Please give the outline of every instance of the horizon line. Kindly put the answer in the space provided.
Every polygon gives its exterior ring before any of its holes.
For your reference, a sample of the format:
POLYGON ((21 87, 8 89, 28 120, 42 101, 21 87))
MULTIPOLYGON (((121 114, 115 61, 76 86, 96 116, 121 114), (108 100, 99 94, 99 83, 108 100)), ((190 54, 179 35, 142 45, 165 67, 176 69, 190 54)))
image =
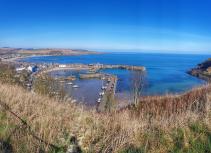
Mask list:
POLYGON ((25 50, 33 49, 31 50, 40 49, 64 49, 77 50, 81 50, 94 51, 99 52, 116 53, 150 53, 148 54, 152 53, 157 54, 155 53, 162 54, 180 54, 201 55, 211 55, 211 53, 210 53, 206 51, 202 51, 204 52, 193 50, 195 51, 188 50, 184 51, 186 50, 166 50, 156 49, 158 50, 152 49, 132 49, 134 48, 128 49, 120 49, 114 48, 102 49, 96 48, 98 49, 90 48, 82 48, 60 47, 16 47, 0 46, 0 48, 4 48, 19 49, 27 49, 25 50))

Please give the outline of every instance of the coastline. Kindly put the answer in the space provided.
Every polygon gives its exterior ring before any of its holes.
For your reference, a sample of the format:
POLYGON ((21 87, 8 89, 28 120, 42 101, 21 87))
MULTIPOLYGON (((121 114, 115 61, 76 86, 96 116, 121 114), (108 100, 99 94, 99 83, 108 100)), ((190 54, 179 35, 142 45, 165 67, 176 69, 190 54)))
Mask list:
POLYGON ((8 59, 4 59, 1 61, 10 62, 20 62, 17 60, 22 59, 33 57, 46 56, 53 56, 51 55, 30 55, 26 56, 16 57, 8 59))
MULTIPOLYGON (((4 60, 2 61, 12 62, 10 63, 16 64, 16 62, 18 66, 29 66, 31 65, 46 66, 47 70, 48 69, 52 67, 48 67, 52 64, 49 65, 47 62, 46 64, 42 62, 38 63, 33 63, 32 61, 32 63, 25 61, 27 62, 21 62, 21 59, 26 58, 35 57, 52 56, 62 56, 60 55, 48 55, 44 54, 46 55, 30 55, 26 56, 18 57, 13 58, 4 60)), ((155 95, 164 95, 169 93, 174 95, 176 94, 180 94, 186 92, 184 91, 188 91, 195 87, 198 87, 204 84, 205 83, 198 83, 198 84, 197 86, 197 82, 196 84, 189 88, 183 91, 176 91, 177 90, 175 86, 175 89, 175 93, 174 91, 171 92, 170 90, 171 90, 170 88, 169 91, 165 92, 166 93, 157 93, 157 94, 152 90, 153 93, 151 94, 152 96, 155 95)), ((86 55, 88 54, 76 54, 78 55, 74 54, 75 55, 71 54, 73 55, 67 55, 70 56, 86 55)), ((206 77, 205 79, 202 75, 202 77, 196 77, 199 78, 201 80, 206 80, 206 77)), ((74 68, 73 68, 74 66, 71 68, 64 68, 62 69, 77 69, 80 67, 74 68)), ((55 70, 61 70, 62 68, 56 68, 55 70)), ((168 88, 167 86, 166 89, 163 90, 168 90, 169 86, 168 88)), ((57 63, 57 67, 59 65, 61 65, 57 63)), ((170 86, 174 87, 173 84, 170 86)), ((183 72, 186 73, 186 71, 183 72)), ((191 72, 187 73, 190 74, 190 73, 191 72)), ((64 56, 66 55, 61 55, 64 56)), ((88 64, 83 64, 86 65, 88 64)), ((189 77, 192 78, 194 77, 189 77)), ((92 52, 91 54, 93 54, 92 52)), ((101 52, 100 54, 102 54, 101 52)), ((54 64, 56 64, 55 62, 54 64)), ((108 67, 110 67, 109 65, 108 67)), ((49 71, 51 71, 50 69, 49 71)), ((192 76, 194 76, 193 74, 192 76)), ((174 90, 173 88, 172 90, 173 90, 174 90)), ((150 95, 149 93, 148 95, 150 95)))
POLYGON ((4 61, 10 62, 15 61, 19 59, 32 57, 37 56, 77 56, 84 55, 101 54, 105 54, 105 52, 101 52, 85 50, 63 49, 50 48, 38 49, 33 49, 15 48, 0 48, 0 58, 3 62, 4 61))
POLYGON ((209 82, 211 79, 211 59, 209 59, 205 61, 197 65, 198 66, 194 68, 187 72, 189 74, 198 78, 209 82))
MULTIPOLYGON (((43 74, 48 73, 53 71, 68 70, 87 70, 91 72, 94 70, 96 70, 94 74, 92 73, 85 75, 80 75, 79 79, 90 79, 97 78, 101 80, 103 80, 103 78, 106 78, 105 75, 99 75, 97 74, 97 70, 104 69, 118 69, 133 70, 135 69, 140 70, 144 70, 145 72, 145 68, 141 66, 117 65, 95 64, 62 64, 56 63, 52 64, 44 63, 37 63, 23 62, 19 61, 20 59, 33 57, 54 56, 64 56, 62 55, 30 55, 28 56, 17 57, 13 58, 4 60, 3 61, 13 64, 11 63, 16 64, 20 67, 24 67, 26 68, 30 66, 36 66, 40 67, 39 71, 31 73, 30 77, 33 78, 37 78, 41 76, 43 76, 43 74)), ((131 104, 133 104, 130 99, 123 104, 122 101, 117 101, 118 97, 117 99, 116 94, 114 89, 116 89, 117 83, 117 79, 109 83, 109 86, 113 86, 116 88, 108 88, 113 90, 99 90, 99 96, 97 100, 100 98, 101 102, 97 102, 95 97, 93 101, 97 103, 96 104, 95 107, 96 107, 98 111, 103 111, 103 107, 101 106, 105 106, 108 105, 106 96, 102 96, 100 95, 102 92, 107 93, 104 95, 113 95, 110 97, 115 97, 116 101, 116 105, 118 110, 123 108, 126 107, 130 107, 131 104)), ((148 98, 152 99, 158 97, 175 97, 182 96, 188 92, 190 92, 193 90, 204 86, 204 84, 200 84, 202 85, 195 86, 189 89, 185 90, 181 92, 174 93, 158 94, 141 95, 142 99, 148 99, 148 98)), ((70 80, 63 78, 60 80, 55 79, 55 81, 68 83, 70 80), (64 81, 62 80, 66 80, 66 82, 64 81)), ((31 90, 34 83, 31 80, 30 82, 26 84, 26 86, 30 86, 29 90, 31 90)), ((82 88, 82 85, 73 82, 70 82, 77 86, 81 88, 82 88)), ((107 76, 108 76, 107 80, 111 80, 112 76, 112 74, 108 74, 107 76)), ((74 99, 72 100, 76 101, 77 97, 73 97, 74 99)), ((70 56, 79 56, 77 55, 67 55, 70 56)), ((100 88, 104 88, 105 84, 104 85, 100 88)), ((119 92, 117 92, 117 94, 122 94, 119 92)), ((119 77, 115 76, 113 76, 117 78, 119 77)), ((205 79, 201 78, 199 78, 203 80, 205 79)), ((83 93, 81 93, 82 97, 83 93)))

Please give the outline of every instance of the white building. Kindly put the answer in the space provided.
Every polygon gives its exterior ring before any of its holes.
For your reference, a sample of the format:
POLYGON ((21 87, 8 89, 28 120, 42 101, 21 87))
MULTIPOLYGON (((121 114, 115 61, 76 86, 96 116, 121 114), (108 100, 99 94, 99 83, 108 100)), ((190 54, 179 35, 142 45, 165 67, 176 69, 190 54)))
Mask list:
POLYGON ((36 72, 37 68, 37 66, 29 66, 28 65, 27 70, 31 72, 36 72))
POLYGON ((17 70, 15 71, 21 71, 25 70, 25 67, 20 67, 15 69, 17 70))
POLYGON ((65 68, 67 66, 63 64, 58 66, 61 68, 65 68))
POLYGON ((28 66, 27 69, 27 70, 32 72, 33 71, 33 67, 32 66, 28 66))

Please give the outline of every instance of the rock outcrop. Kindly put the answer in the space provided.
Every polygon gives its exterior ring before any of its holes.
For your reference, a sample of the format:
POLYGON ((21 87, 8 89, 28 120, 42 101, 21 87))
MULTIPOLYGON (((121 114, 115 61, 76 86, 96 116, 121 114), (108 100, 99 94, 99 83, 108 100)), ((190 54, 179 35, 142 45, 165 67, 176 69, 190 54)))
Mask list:
POLYGON ((189 74, 202 79, 205 80, 210 81, 211 79, 211 58, 210 58, 204 62, 200 64, 199 63, 197 67, 192 69, 189 71, 188 70, 188 74, 189 74))

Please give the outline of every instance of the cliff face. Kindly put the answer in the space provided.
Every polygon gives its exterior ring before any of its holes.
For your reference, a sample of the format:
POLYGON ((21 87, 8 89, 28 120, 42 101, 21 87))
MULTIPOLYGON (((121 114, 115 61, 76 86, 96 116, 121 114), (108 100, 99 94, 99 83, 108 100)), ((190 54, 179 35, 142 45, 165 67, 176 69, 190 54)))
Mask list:
POLYGON ((192 75, 205 80, 210 80, 211 78, 211 58, 209 58, 209 59, 202 63, 198 64, 198 65, 197 67, 192 69, 189 71, 188 70, 188 74, 192 75))

